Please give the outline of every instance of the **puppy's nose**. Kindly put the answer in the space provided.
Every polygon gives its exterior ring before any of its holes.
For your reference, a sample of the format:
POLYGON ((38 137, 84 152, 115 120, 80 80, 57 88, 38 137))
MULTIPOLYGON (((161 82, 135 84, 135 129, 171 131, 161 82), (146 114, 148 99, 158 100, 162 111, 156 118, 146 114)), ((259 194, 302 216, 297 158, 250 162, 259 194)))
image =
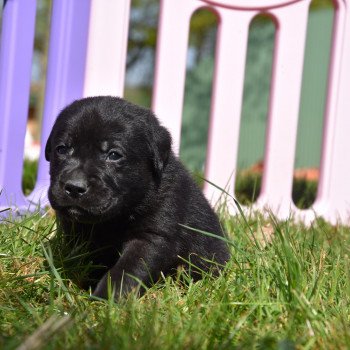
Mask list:
POLYGON ((66 182, 64 187, 65 191, 69 196, 74 197, 80 197, 86 193, 88 189, 88 186, 86 181, 79 179, 71 179, 66 182))

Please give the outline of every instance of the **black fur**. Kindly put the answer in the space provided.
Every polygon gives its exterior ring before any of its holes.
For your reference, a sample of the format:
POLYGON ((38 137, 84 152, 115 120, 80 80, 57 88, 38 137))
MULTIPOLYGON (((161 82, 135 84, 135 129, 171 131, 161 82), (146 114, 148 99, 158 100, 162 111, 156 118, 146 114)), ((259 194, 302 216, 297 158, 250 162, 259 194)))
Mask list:
MULTIPOLYGON (((222 236, 222 232, 217 218, 200 190, 171 150, 171 138, 169 133, 159 122, 150 110, 139 107, 119 98, 106 96, 87 98, 76 101, 64 109, 57 118, 45 149, 46 158, 50 163, 51 184, 49 190, 49 199, 57 214, 58 221, 64 235, 86 241, 93 256, 93 263, 105 267, 102 271, 96 269, 91 275, 98 280, 97 286, 90 280, 96 296, 107 297, 107 270, 118 295, 121 289, 124 294, 138 286, 139 280, 146 286, 159 279, 161 273, 170 274, 180 265, 186 265, 184 259, 206 271, 212 266, 207 260, 213 260, 222 266, 229 259, 228 246, 221 240, 187 229, 183 225, 222 236)), ((198 279, 200 274, 192 273, 193 278, 198 279)))

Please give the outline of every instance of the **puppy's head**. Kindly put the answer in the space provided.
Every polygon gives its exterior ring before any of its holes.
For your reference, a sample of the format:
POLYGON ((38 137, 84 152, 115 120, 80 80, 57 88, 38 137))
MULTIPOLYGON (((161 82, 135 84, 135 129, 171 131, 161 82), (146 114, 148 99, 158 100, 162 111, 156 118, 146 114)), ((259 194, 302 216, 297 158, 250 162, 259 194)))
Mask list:
POLYGON ((50 171, 51 181, 49 191, 49 199, 53 208, 62 215, 78 222, 99 222, 123 215, 132 215, 134 211, 143 206, 144 202, 154 194, 159 184, 171 150, 171 137, 167 130, 161 126, 151 111, 132 104, 120 98, 106 96, 88 98, 76 101, 64 109, 59 115, 54 125, 46 145, 45 154, 46 158, 50 163, 50 171))

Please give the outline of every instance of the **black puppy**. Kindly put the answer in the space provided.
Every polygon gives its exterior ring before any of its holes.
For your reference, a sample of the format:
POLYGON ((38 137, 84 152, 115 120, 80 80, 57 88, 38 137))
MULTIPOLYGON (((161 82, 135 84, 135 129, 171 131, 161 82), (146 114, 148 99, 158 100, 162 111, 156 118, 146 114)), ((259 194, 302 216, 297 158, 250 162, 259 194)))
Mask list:
POLYGON ((77 100, 62 111, 56 120, 45 149, 46 158, 50 163, 51 184, 49 190, 49 199, 56 212, 60 228, 67 237, 86 241, 93 257, 93 264, 105 266, 103 270, 96 270, 92 275, 99 283, 88 282, 94 289, 94 296, 107 297, 107 283, 109 274, 117 295, 128 292, 139 284, 148 285, 160 278, 161 273, 170 274, 181 265, 191 265, 191 275, 197 280, 200 276, 199 269, 207 271, 211 266, 210 259, 222 266, 229 258, 228 248, 223 241, 189 229, 185 226, 222 236, 222 232, 217 218, 200 190, 171 150, 171 138, 169 133, 159 122, 150 110, 139 107, 119 98, 105 96, 77 100))

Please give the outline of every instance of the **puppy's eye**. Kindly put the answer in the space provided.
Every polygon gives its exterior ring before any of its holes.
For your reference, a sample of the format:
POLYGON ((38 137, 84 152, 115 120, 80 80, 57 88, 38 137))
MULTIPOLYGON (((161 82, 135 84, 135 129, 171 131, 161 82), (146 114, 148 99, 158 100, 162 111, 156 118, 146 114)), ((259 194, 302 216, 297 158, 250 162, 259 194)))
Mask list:
POLYGON ((110 151, 107 156, 107 160, 116 161, 122 158, 123 156, 119 153, 116 151, 110 151))
POLYGON ((67 154, 69 149, 68 147, 64 145, 61 145, 56 147, 56 152, 61 155, 63 155, 67 154))

